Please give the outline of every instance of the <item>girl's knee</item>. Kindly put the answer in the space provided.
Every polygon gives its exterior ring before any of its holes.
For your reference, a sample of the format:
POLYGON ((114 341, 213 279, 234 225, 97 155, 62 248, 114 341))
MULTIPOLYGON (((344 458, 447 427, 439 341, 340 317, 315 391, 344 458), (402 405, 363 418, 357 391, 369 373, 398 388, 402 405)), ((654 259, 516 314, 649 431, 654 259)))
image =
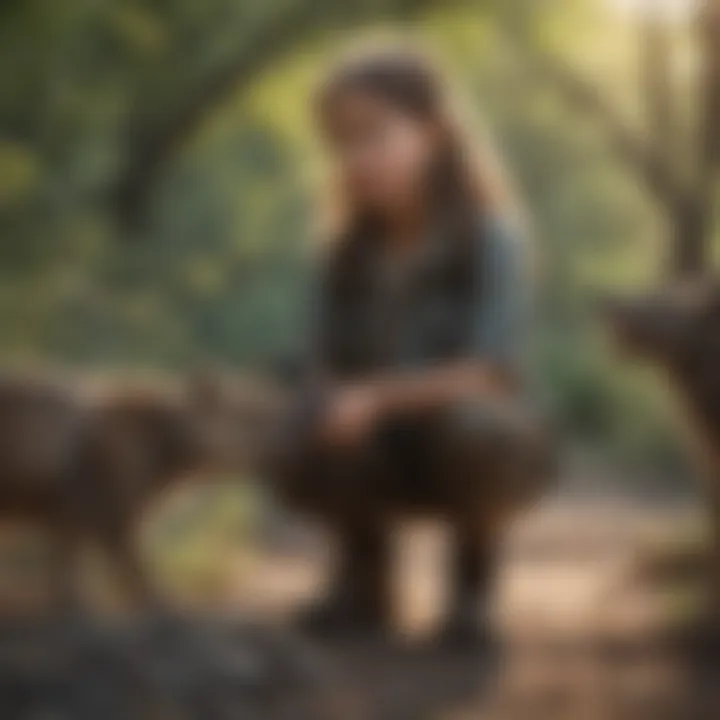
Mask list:
POLYGON ((522 477, 533 481, 546 480, 557 474, 557 451, 546 421, 533 409, 516 402, 484 402, 476 400, 459 404, 452 409, 446 429, 451 450, 459 455, 465 463, 479 472, 487 473, 500 478, 506 475, 517 480, 522 477))
POLYGON ((530 411, 512 402, 497 402, 473 400, 460 402, 451 408, 448 416, 447 429, 448 433, 459 442, 467 441, 476 447, 486 447, 500 449, 522 444, 533 431, 538 422, 531 415, 530 411))

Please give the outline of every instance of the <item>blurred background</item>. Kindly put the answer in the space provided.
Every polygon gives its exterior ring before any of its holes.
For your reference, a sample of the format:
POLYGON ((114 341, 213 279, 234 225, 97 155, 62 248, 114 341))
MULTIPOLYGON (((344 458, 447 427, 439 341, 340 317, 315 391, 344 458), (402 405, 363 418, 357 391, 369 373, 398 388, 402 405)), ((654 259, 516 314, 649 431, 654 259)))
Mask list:
POLYGON ((670 212, 647 176, 640 150, 656 131, 667 132, 658 149, 682 168, 691 154, 695 65, 699 52, 692 0, 593 0, 434 2, 426 0, 327 2, 316 0, 256 4, 240 0, 101 2, 71 0, 61 3, 9 0, 1 8, 0 177, 2 358, 9 363, 61 364, 79 368, 148 367, 172 370, 209 358, 235 365, 259 364, 302 347, 307 325, 306 298, 314 229, 310 223, 319 158, 309 123, 309 99, 316 80, 339 47, 363 32, 394 30, 418 37, 438 54, 465 89, 473 112, 488 126, 510 170, 531 221, 538 272, 538 376, 564 424, 578 442, 600 450, 606 462, 668 476, 669 484, 682 470, 659 388, 605 353, 591 318, 599 291, 657 282, 667 270, 670 212))
MULTIPOLYGON (((524 530, 541 559, 561 561, 567 548, 587 547, 587 559, 570 558, 556 576, 525 574, 517 587, 558 587, 574 608, 607 557, 626 562, 632 553, 623 533, 629 527, 675 546, 702 532, 693 474, 678 429, 675 399, 653 371, 614 355, 596 315, 597 297, 604 291, 645 289, 676 276, 708 269, 716 244, 717 187, 707 166, 717 154, 716 124, 720 122, 720 12, 712 0, 267 0, 3 0, 0 17, 0 361, 10 367, 70 370, 74 374, 112 378, 116 372, 175 374, 210 359, 236 368, 256 368, 301 351, 307 341, 313 261, 315 191, 322 167, 309 116, 309 101, 316 79, 340 47, 360 34, 378 32, 409 34, 434 50, 465 90, 470 107, 504 158, 530 222, 537 275, 535 378, 564 438, 566 466, 560 493, 524 530), (577 539, 577 507, 588 513, 584 544, 577 539), (561 509, 570 502, 575 526, 561 509)), ((263 564, 250 558, 251 535, 287 532, 264 498, 241 484, 179 497, 153 526, 151 544, 173 588, 195 599, 233 606, 260 592, 263 607, 301 572, 296 559, 263 564)), ((675 593, 672 613, 683 604, 675 593)), ((421 547, 418 564, 429 562, 421 547)))

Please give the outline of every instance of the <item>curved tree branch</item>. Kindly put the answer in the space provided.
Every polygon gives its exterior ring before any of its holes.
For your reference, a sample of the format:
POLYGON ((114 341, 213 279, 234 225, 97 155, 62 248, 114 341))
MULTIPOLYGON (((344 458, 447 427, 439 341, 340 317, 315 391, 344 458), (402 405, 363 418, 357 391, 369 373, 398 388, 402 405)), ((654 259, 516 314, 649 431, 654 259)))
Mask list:
MULTIPOLYGON (((127 152, 128 159, 115 188, 115 211, 120 224, 127 229, 137 229, 146 215, 151 195, 166 166, 217 108, 233 94, 249 83, 271 63, 294 44, 304 39, 311 33, 336 22, 358 22, 373 9, 379 14, 380 4, 354 6, 349 2, 319 7, 316 0, 298 0, 291 8, 276 15, 251 37, 238 54, 209 76, 191 92, 182 106, 158 125, 132 133, 127 152)), ((385 5, 383 9, 396 15, 408 16, 434 4, 432 0, 396 0, 385 5)))
POLYGON ((128 134, 128 159, 115 189, 115 209, 122 227, 136 229, 146 214, 149 197, 165 166, 171 158, 199 128, 207 115, 236 90, 248 82, 285 49, 292 37, 309 29, 317 18, 317 10, 313 2, 298 2, 288 11, 272 19, 245 44, 238 54, 208 77, 192 91, 179 109, 156 126, 145 128, 133 128, 128 134))

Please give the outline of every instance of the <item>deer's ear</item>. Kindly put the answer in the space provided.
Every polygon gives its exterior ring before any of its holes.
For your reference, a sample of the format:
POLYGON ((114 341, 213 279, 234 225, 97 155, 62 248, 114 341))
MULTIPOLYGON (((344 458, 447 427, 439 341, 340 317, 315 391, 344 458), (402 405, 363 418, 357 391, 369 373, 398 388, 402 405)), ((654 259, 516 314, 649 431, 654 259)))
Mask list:
POLYGON ((186 384, 186 389, 188 400, 193 406, 202 408, 215 407, 221 402, 223 394, 223 385, 221 375, 217 370, 209 367, 204 367, 194 371, 188 376, 186 384))

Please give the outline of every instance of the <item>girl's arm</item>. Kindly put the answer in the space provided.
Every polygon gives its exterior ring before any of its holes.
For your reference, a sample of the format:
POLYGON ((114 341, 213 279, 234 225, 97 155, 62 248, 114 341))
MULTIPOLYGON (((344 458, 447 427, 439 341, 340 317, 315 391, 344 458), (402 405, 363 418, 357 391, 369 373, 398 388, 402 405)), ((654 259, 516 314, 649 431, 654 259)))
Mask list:
POLYGON ((432 408, 470 396, 502 397, 513 393, 518 386, 514 374, 505 369, 479 359, 467 359, 417 371, 408 371, 392 375, 378 377, 355 384, 346 385, 340 392, 349 395, 368 395, 367 402, 372 405, 375 413, 383 415, 408 410, 432 408))
POLYGON ((471 396, 505 397, 518 391, 522 383, 522 360, 526 323, 527 282, 522 261, 520 238, 496 221, 487 230, 482 243, 483 254, 478 260, 482 281, 477 284, 473 330, 472 349, 467 358, 431 367, 379 376, 337 388, 328 419, 329 435, 352 440, 358 436, 380 416, 433 408, 471 396))
POLYGON ((477 253, 478 275, 482 281, 477 283, 474 310, 472 351, 467 358, 438 366, 370 380, 367 384, 368 391, 375 395, 380 411, 432 406, 473 393, 500 396, 516 391, 521 383, 525 338, 527 331, 527 307, 528 287, 522 252, 522 239, 506 220, 494 218, 487 222, 477 253))

